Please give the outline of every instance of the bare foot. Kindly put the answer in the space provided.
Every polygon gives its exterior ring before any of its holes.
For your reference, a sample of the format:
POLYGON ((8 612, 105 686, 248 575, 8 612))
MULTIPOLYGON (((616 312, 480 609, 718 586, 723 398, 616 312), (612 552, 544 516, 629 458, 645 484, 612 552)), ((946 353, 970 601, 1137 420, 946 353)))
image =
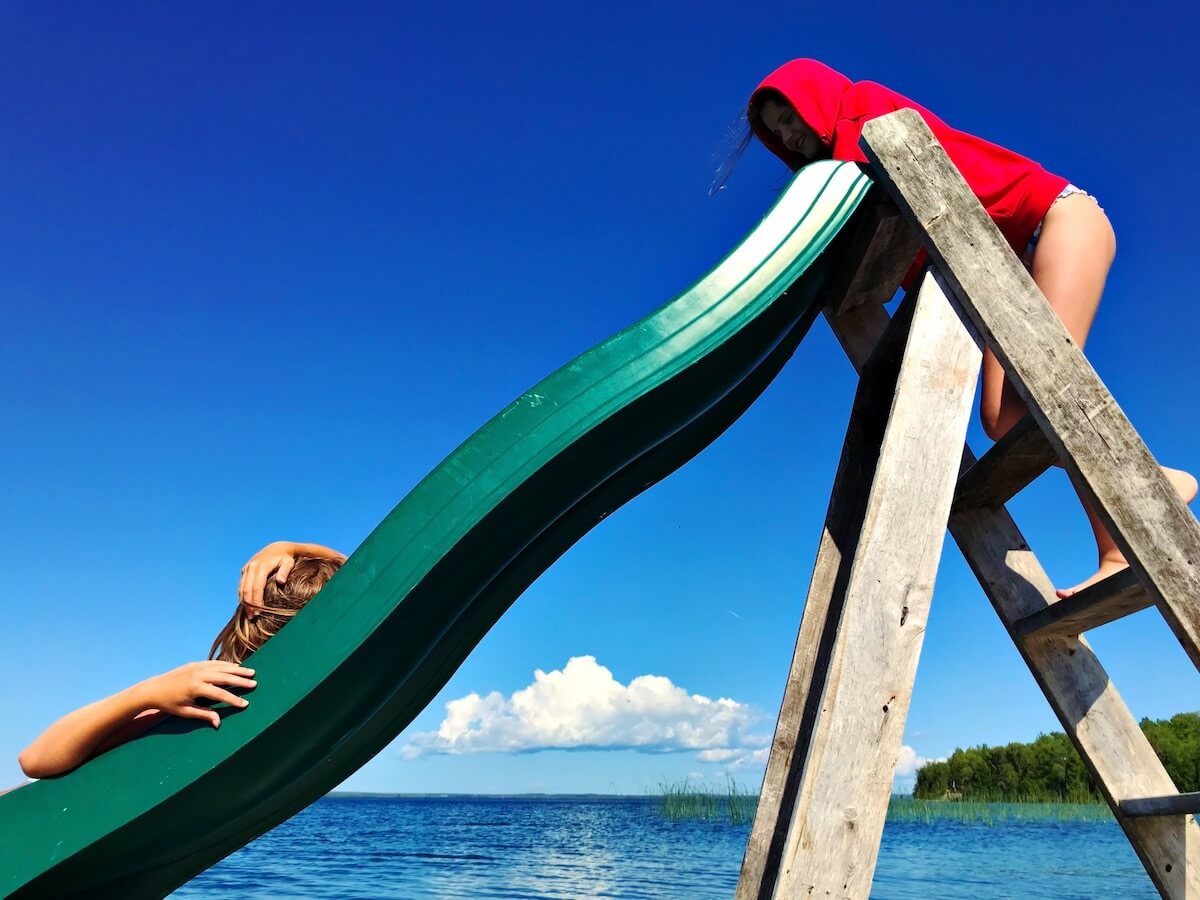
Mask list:
MULTIPOLYGON (((1115 547, 1101 554, 1098 570, 1089 578, 1070 588, 1056 590, 1056 595, 1061 599, 1067 598, 1128 567, 1128 563, 1123 555, 1115 547)), ((1190 503, 1196 498, 1199 486, 1196 478, 1186 471, 1163 466, 1162 471, 1170 483, 1175 487, 1184 503, 1190 503)))
POLYGON ((1056 590, 1056 595, 1061 599, 1067 598, 1128 567, 1128 563, 1123 555, 1118 550, 1100 559, 1098 570, 1089 578, 1070 588, 1056 590))

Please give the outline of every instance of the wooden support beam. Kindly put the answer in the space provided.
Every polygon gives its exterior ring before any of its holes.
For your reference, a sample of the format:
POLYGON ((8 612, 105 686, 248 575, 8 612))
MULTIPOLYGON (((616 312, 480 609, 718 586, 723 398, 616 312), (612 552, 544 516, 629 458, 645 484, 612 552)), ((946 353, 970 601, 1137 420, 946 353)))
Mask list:
POLYGON ((956 509, 974 506, 1001 506, 1031 483, 1058 460, 1045 436, 1032 418, 1026 417, 1015 426, 968 470, 958 482, 954 504, 956 509))
POLYGON ((1016 622, 1013 627, 1014 636, 1022 640, 1032 636, 1047 637, 1077 635, 1153 606, 1153 602, 1131 570, 1125 569, 1067 598, 1059 600, 1039 611, 1016 622))
POLYGON ((966 432, 980 360, 979 350, 931 277, 922 282, 893 403, 848 580, 841 620, 806 754, 774 894, 775 898, 868 897, 942 543, 958 470, 958 451, 966 432))
POLYGON ((826 313, 861 341, 863 348, 863 372, 854 401, 792 659, 752 828, 745 852, 735 900, 769 900, 774 892, 789 820, 825 683, 829 660, 840 622, 850 567, 859 539, 865 510, 893 397, 916 292, 903 302, 896 318, 889 324, 887 315, 878 305, 872 309, 880 315, 868 319, 853 310, 836 317, 826 307, 826 313))
POLYGON ((1130 817, 1171 816, 1200 813, 1200 793, 1193 792, 1156 797, 1139 798, 1119 801, 1122 814, 1130 817))
POLYGON ((1130 818, 1120 811, 1119 798, 1177 794, 1177 789, 1089 644, 1082 637, 1033 637, 1018 642, 1013 624, 1053 605, 1057 599, 1050 581, 1005 508, 974 508, 959 511, 950 519, 950 531, 1053 708, 1160 893, 1169 899, 1200 897, 1200 831, 1192 819, 1130 818))
MULTIPOLYGON (((1132 818, 1121 813, 1118 798, 1174 794, 1177 789, 1102 666, 1084 639, 1035 637, 1017 645, 1034 678, 1045 693, 1062 726, 1086 763, 1156 887, 1166 898, 1200 897, 1200 829, 1192 819, 1132 818)), ((1003 508, 971 507, 957 509, 950 521, 951 533, 1010 634, 1015 622, 1050 607, 1057 601, 1052 585, 1009 514, 1003 508)), ((830 321, 853 366, 861 372, 887 323, 887 311, 878 306, 856 308, 830 321)), ((964 445, 961 464, 964 473, 976 464, 976 456, 964 445)))
POLYGON ((844 264, 840 266, 834 276, 826 296, 827 307, 834 316, 862 304, 883 304, 891 299, 912 266, 920 250, 919 241, 901 217, 893 203, 884 196, 877 194, 875 203, 858 214, 858 225, 846 251, 844 264))
POLYGON ((933 260, 944 275, 961 310, 994 352, 1011 381, 1139 577, 1195 665, 1200 666, 1200 526, 1160 470, 1156 462, 956 169, 917 112, 905 109, 867 122, 861 142, 876 172, 907 219, 914 224, 933 260))
POLYGON ((882 306, 875 304, 863 304, 840 313, 834 313, 828 306, 824 310, 825 317, 839 342, 857 372, 862 373, 883 334, 888 330, 890 318, 888 313, 882 306))

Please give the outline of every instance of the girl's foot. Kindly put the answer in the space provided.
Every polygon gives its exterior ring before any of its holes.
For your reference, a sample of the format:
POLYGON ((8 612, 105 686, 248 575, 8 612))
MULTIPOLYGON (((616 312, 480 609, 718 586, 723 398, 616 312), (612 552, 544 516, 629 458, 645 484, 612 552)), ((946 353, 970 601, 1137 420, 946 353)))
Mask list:
MULTIPOLYGON (((1100 556, 1099 568, 1091 577, 1070 588, 1055 590, 1059 599, 1064 599, 1128 567, 1128 563, 1119 550, 1114 548, 1100 556)), ((1197 479, 1189 473, 1181 470, 1165 467, 1161 470, 1175 488, 1185 503, 1191 503, 1197 495, 1198 489, 1197 479)))

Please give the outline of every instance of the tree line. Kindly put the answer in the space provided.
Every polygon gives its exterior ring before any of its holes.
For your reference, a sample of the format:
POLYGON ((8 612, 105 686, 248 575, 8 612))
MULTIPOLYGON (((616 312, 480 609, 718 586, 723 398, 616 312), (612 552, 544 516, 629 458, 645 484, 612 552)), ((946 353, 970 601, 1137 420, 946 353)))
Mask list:
MULTIPOLYGON (((918 770, 913 796, 918 799, 957 799, 985 801, 1066 802, 1102 802, 1101 797, 1089 772, 1064 733, 1040 734, 1032 743, 1011 743, 1005 746, 958 749, 945 761, 927 763, 918 770)), ((1166 720, 1143 719, 1139 724, 1180 792, 1200 791, 1200 713, 1179 713, 1166 720)))

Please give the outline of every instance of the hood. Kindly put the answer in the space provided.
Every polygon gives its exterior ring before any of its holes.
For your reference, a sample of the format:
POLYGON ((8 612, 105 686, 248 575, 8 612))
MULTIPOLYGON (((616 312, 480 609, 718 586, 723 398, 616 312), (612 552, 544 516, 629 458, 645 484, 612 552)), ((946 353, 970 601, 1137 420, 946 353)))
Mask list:
POLYGON ((783 95, 792 105, 799 115, 827 147, 832 145, 834 131, 843 96, 852 85, 851 80, 819 61, 808 59, 796 59, 782 65, 763 80, 751 96, 748 106, 749 121, 756 137, 793 170, 797 169, 805 162, 800 156, 785 148, 775 135, 761 125, 756 112, 765 92, 773 91, 783 95))

